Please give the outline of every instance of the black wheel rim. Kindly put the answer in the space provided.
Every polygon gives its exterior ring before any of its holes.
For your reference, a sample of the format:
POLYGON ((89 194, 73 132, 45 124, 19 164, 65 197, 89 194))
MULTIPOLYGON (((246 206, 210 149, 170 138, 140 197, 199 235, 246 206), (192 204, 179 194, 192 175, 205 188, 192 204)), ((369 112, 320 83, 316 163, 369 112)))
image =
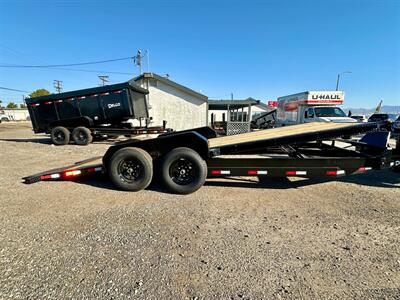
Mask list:
POLYGON ((65 140, 65 136, 64 132, 63 132, 60 130, 56 130, 54 136, 56 141, 59 142, 63 142, 65 140))
POLYGON ((172 181, 179 185, 186 185, 191 183, 196 179, 198 171, 195 165, 191 160, 184 158, 180 158, 172 163, 169 170, 170 178, 171 176, 172 181))
POLYGON ((118 174, 123 181, 130 183, 135 182, 139 180, 143 177, 144 173, 144 167, 142 163, 139 160, 135 159, 125 159, 127 160, 122 160, 118 165, 118 174))
POLYGON ((85 143, 87 142, 87 134, 86 136, 85 132, 81 131, 79 131, 77 135, 77 138, 80 142, 85 143))

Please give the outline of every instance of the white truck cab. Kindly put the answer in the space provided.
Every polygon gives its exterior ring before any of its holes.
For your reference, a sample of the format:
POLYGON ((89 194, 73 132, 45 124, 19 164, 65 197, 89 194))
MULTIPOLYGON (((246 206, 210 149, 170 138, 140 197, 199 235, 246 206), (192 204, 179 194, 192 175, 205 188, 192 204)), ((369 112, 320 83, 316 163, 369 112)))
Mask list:
POLYGON ((277 117, 279 125, 291 125, 312 122, 323 122, 346 123, 356 123, 357 121, 347 116, 340 107, 336 106, 344 103, 344 93, 341 91, 306 91, 306 92, 280 97, 278 99, 277 117))

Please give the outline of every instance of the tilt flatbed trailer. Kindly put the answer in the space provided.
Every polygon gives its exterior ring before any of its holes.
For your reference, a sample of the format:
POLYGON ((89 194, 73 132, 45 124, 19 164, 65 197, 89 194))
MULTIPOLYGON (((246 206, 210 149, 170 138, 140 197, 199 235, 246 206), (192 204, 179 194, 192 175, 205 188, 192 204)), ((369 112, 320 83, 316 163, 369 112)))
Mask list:
POLYGON ((155 176, 173 193, 186 194, 196 191, 203 185, 207 177, 236 176, 281 177, 297 176, 304 177, 333 177, 361 173, 373 169, 380 169, 400 166, 400 148, 392 149, 388 146, 390 132, 381 130, 382 126, 376 123, 347 124, 343 123, 308 123, 297 125, 263 130, 231 136, 218 137, 211 128, 206 127, 164 134, 156 138, 138 141, 124 141, 111 146, 103 157, 98 157, 69 166, 25 177, 25 184, 48 180, 66 180, 97 173, 107 174, 115 186, 123 190, 138 191, 146 188, 155 176), (364 134, 360 141, 343 140, 339 137, 364 134), (340 142, 346 142, 351 148, 336 146, 340 142))

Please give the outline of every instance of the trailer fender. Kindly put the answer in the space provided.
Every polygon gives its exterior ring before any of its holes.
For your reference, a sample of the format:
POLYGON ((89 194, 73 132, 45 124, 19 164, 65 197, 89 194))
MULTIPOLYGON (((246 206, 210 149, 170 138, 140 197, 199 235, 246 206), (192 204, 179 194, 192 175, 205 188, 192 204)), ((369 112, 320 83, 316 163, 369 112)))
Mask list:
POLYGON ((208 158, 209 153, 208 140, 203 136, 197 132, 193 131, 186 131, 184 132, 178 132, 168 135, 163 135, 153 139, 144 140, 140 141, 136 140, 131 140, 120 142, 109 148, 103 157, 103 163, 106 168, 110 159, 115 152, 126 147, 135 147, 140 148, 146 151, 155 159, 160 158, 175 148, 184 147, 189 148, 195 151, 205 160, 208 158))

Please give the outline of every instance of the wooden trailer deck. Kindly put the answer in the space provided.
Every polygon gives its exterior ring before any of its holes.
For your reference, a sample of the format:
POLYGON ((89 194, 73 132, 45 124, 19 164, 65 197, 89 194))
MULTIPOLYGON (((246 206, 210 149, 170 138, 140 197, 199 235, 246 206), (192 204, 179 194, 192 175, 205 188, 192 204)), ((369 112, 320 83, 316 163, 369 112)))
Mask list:
POLYGON ((284 137, 289 138, 292 136, 294 137, 301 134, 313 133, 318 132, 323 133, 329 131, 340 129, 355 128, 359 127, 360 129, 364 127, 361 123, 330 123, 315 122, 311 123, 307 123, 270 129, 266 129, 253 132, 246 133, 229 136, 218 137, 209 139, 209 147, 214 148, 223 147, 223 146, 240 144, 252 142, 262 141, 270 139, 282 138, 284 137))

